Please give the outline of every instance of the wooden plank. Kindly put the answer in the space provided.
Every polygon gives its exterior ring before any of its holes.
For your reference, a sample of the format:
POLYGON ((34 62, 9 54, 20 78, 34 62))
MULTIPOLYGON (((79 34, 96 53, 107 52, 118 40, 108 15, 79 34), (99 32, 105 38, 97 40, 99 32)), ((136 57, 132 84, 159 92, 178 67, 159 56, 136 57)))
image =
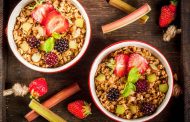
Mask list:
POLYGON ((184 112, 185 122, 189 122, 190 120, 190 52, 190 34, 190 8, 189 10, 190 2, 187 0, 183 0, 182 3, 181 9, 182 23, 182 31, 183 29, 182 37, 182 41, 181 45, 182 53, 181 51, 182 58, 183 56, 181 63, 182 61, 183 66, 181 70, 182 71, 183 71, 184 90, 185 92, 184 96, 185 96, 184 100, 185 100, 184 112))
MULTIPOLYGON (((0 88, 3 87, 3 83, 6 78, 6 86, 7 88, 11 86, 16 82, 21 82, 27 84, 32 80, 37 77, 44 77, 48 80, 49 88, 49 93, 40 100, 43 101, 51 96, 60 90, 64 87, 76 81, 78 82, 83 90, 82 91, 61 103, 52 109, 55 113, 72 122, 81 122, 81 121, 72 116, 66 109, 67 104, 72 101, 78 99, 84 99, 88 101, 93 103, 89 94, 88 85, 88 74, 92 63, 94 59, 100 51, 109 45, 120 40, 133 39, 137 40, 141 40, 154 46, 160 50, 166 57, 170 63, 173 70, 173 72, 180 74, 180 46, 181 42, 180 36, 177 36, 172 42, 168 43, 164 43, 162 40, 162 30, 158 26, 158 20, 160 5, 162 0, 157 0, 151 1, 143 0, 139 1, 135 0, 126 0, 132 5, 136 7, 140 7, 143 3, 148 2, 152 8, 152 10, 149 15, 150 19, 145 25, 141 25, 137 22, 136 22, 114 32, 103 35, 101 29, 101 25, 111 22, 126 15, 126 13, 114 8, 107 4, 105 0, 96 0, 92 1, 86 0, 81 0, 82 5, 85 7, 90 18, 92 27, 92 37, 91 42, 88 49, 86 53, 79 63, 67 71, 63 73, 53 74, 44 74, 37 72, 33 71, 26 67, 17 60, 9 48, 5 51, 3 51, 3 54, 8 56, 7 63, 7 71, 2 68, 5 74, 6 71, 7 76, 3 74, 1 79, 4 79, 2 83, 0 88)), ((30 99, 26 97, 24 98, 10 96, 6 98, 6 105, 8 106, 6 116, 6 122, 12 122, 16 120, 20 122, 25 120, 23 117, 30 109, 27 107, 29 103, 30 99)), ((183 96, 179 97, 181 98, 173 99, 164 111, 151 121, 154 122, 181 121, 183 121, 184 112, 183 105, 183 96)), ((92 104, 92 110, 93 114, 83 121, 85 122, 113 122, 109 118, 105 116, 92 104)), ((10 14, 13 9, 20 0, 5 0, 4 8, 6 12, 6 16, 4 16, 4 25, 6 25, 10 14)), ((45 120, 41 117, 37 119, 36 118, 36 122, 44 122, 45 120)), ((3 58, 0 54, 1 59, 5 60, 7 58, 3 58)), ((4 39, 5 43, 7 41, 5 37, 4 39)), ((0 64, 2 65, 2 60, 0 60, 0 64)), ((5 106, 0 103, 1 107, 5 106)), ((179 24, 179 21, 175 22, 175 23, 179 24)), ((178 83, 183 84, 183 81, 178 83)), ((3 98, 0 98, 2 103, 3 98)), ((184 6, 188 9, 187 5, 184 6)), ((0 72, 2 75, 2 69, 0 72)), ((190 11, 186 9, 185 11, 190 11)))

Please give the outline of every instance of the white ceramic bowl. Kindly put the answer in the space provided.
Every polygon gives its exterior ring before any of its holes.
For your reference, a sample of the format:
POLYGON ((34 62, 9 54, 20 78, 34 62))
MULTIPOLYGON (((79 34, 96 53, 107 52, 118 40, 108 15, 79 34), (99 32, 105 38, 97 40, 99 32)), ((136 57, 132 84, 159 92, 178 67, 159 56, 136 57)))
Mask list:
POLYGON ((16 17, 18 16, 22 9, 24 7, 28 4, 35 0, 23 0, 18 3, 18 4, 14 9, 9 19, 8 24, 7 32, 8 40, 10 47, 12 51, 18 60, 26 66, 36 71, 47 73, 54 73, 58 72, 63 71, 71 67, 80 60, 80 59, 84 54, 87 49, 88 46, 90 41, 91 32, 91 28, 89 18, 85 10, 80 3, 76 0, 71 0, 72 3, 77 7, 84 18, 85 19, 86 27, 86 34, 84 43, 82 48, 79 54, 72 60, 68 63, 62 66, 55 68, 46 68, 38 67, 34 65, 31 64, 24 59, 17 50, 17 47, 14 40, 13 36, 13 32, 14 26, 16 22, 16 17))
POLYGON ((127 41, 122 41, 111 45, 106 48, 101 52, 99 54, 94 61, 91 68, 89 76, 89 86, 90 92, 94 102, 99 109, 106 115, 112 119, 116 121, 123 122, 140 122, 147 121, 155 117, 156 116, 165 108, 169 101, 171 97, 173 88, 173 77, 171 69, 169 64, 166 59, 158 50, 151 46, 142 42, 130 40, 125 40, 127 41), (141 118, 128 120, 121 118, 106 110, 101 104, 96 94, 95 89, 95 85, 94 80, 95 74, 97 70, 98 66, 105 57, 112 52, 118 49, 127 46, 134 46, 144 48, 150 50, 151 53, 158 58, 166 69, 166 71, 168 75, 168 80, 169 88, 165 98, 161 104, 153 114, 149 116, 145 116, 141 118))

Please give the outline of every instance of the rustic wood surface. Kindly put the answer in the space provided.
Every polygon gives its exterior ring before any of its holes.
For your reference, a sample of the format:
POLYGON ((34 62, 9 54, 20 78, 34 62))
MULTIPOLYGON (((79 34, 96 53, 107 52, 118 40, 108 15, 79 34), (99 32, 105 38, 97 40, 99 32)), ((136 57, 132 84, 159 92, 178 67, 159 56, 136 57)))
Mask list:
MULTIPOLYGON (((177 36, 172 42, 166 43, 162 42, 162 34, 163 30, 158 27, 158 19, 160 7, 162 3, 161 0, 125 0, 136 7, 140 7, 143 3, 148 2, 152 8, 149 21, 145 25, 141 25, 137 22, 118 30, 108 34, 103 35, 101 29, 101 25, 111 22, 126 15, 125 13, 108 5, 105 0, 80 0, 82 5, 85 7, 90 18, 92 27, 92 36, 90 44, 88 49, 86 53, 80 61, 80 62, 70 69, 62 73, 52 74, 45 74, 34 71, 26 67, 17 60, 11 51, 7 44, 7 40, 4 33, 2 36, 3 31, 1 32, 0 39, 3 40, 3 47, 0 51, 0 65, 1 63, 0 72, 0 76, 1 80, 0 91, 4 87, 4 83, 6 83, 5 87, 8 88, 17 82, 28 84, 32 80, 38 77, 46 77, 49 85, 49 93, 39 100, 43 101, 47 99, 54 94, 59 91, 66 86, 74 82, 78 82, 82 89, 82 91, 62 102, 52 109, 53 111, 61 116, 70 122, 81 122, 82 120, 76 119, 67 111, 66 107, 68 103, 74 100, 79 99, 84 99, 92 103, 92 112, 93 114, 86 119, 83 120, 85 122, 111 122, 112 120, 102 114, 96 107, 93 103, 89 93, 88 84, 88 76, 90 69, 91 64, 100 51, 109 45, 120 40, 140 40, 148 43, 154 46, 160 50, 165 56, 168 60, 172 68, 175 73, 179 74, 180 79, 178 83, 183 87, 183 72, 182 63, 189 63, 185 61, 187 58, 183 58, 183 62, 180 61, 182 58, 181 54, 187 50, 182 50, 181 43, 181 37, 177 36)), ((4 99, 1 95, 0 100, 0 106, 4 109, 0 109, 0 120, 10 122, 25 122, 24 115, 30 111, 28 105, 30 100, 29 97, 22 98, 10 96, 6 98, 6 103, 4 103, 5 97, 4 99)), ((180 96, 179 98, 172 98, 170 102, 163 112, 151 121, 153 122, 184 121, 184 97, 180 96)), ((8 17, 13 9, 20 0, 4 0, 4 14, 0 13, 0 28, 2 31, 2 24, 4 21, 4 29, 8 21, 8 17)), ((188 45, 188 35, 190 31, 188 24, 183 25, 185 33, 182 38, 187 41, 182 43, 185 49, 186 48, 190 49, 188 45)), ((182 11, 188 12, 182 16, 185 22, 189 21, 186 15, 189 17, 189 8, 190 4, 187 0, 183 0, 184 2, 182 11)), ((40 117, 34 121, 37 122, 45 122, 46 120, 40 117)), ((190 68, 188 64, 183 64, 186 66, 185 73, 188 73, 190 68)), ((180 16, 177 16, 177 21, 174 23, 180 26, 180 16)), ((0 8, 2 11, 3 5, 3 0, 1 0, 0 8)), ((185 94, 185 100, 189 101, 188 97, 189 91, 188 94, 185 94)), ((188 121, 190 117, 186 116, 185 120, 188 121)), ((189 56, 186 52, 185 55, 189 59, 189 56)), ((186 76, 185 79, 188 80, 189 76, 186 76)), ((190 114, 189 109, 186 109, 189 114, 190 114)), ((185 106, 190 108, 189 104, 185 106)), ((185 89, 189 88, 189 84, 185 89)))

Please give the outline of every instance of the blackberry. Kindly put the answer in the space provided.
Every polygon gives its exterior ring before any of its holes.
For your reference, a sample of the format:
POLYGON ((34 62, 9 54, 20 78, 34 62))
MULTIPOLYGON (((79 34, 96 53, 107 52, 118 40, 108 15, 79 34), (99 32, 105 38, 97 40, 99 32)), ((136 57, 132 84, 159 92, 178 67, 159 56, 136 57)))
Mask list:
POLYGON ((55 66, 58 62, 58 56, 53 52, 51 52, 45 55, 45 63, 50 67, 55 66))
POLYGON ((149 115, 154 114, 152 113, 156 110, 155 109, 154 105, 150 103, 145 102, 141 104, 140 111, 143 112, 144 115, 149 115))
POLYGON ((55 50, 56 50, 61 53, 61 52, 65 51, 69 48, 68 41, 69 40, 63 39, 60 39, 56 40, 55 44, 55 48, 54 46, 55 50))
POLYGON ((33 37, 29 37, 27 40, 27 44, 28 43, 30 47, 34 48, 38 48, 40 45, 40 40, 38 40, 35 36, 31 36, 33 37))
POLYGON ((146 92, 148 88, 148 84, 146 80, 140 80, 136 82, 136 92, 140 92, 138 93, 142 92, 146 92))
POLYGON ((120 94, 118 89, 114 88, 112 88, 108 91, 107 95, 107 99, 110 101, 116 101, 119 97, 120 94))

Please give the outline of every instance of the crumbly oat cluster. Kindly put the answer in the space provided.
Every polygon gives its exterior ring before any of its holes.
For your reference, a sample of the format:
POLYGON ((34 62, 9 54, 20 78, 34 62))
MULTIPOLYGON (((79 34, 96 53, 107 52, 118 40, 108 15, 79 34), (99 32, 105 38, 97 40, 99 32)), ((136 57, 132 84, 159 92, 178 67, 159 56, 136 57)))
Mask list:
POLYGON ((147 50, 146 49, 133 46, 129 46, 129 47, 122 48, 115 51, 110 54, 104 59, 102 61, 99 65, 95 76, 95 81, 96 93, 99 100, 104 107, 105 108, 110 112, 122 118, 127 119, 134 119, 153 114, 162 102, 164 99, 167 92, 167 89, 163 88, 167 85, 168 77, 166 71, 164 67, 158 59, 147 50), (135 83, 136 89, 136 91, 132 92, 129 96, 125 97, 122 94, 125 87, 128 73, 124 76, 120 77, 118 77, 108 63, 110 59, 114 59, 120 54, 125 54, 130 56, 132 54, 139 54, 146 59, 148 63, 148 67, 144 73, 140 76, 139 80, 135 83), (120 93, 118 98, 116 100, 116 92, 114 91, 119 91, 120 93), (111 94, 112 95, 112 99, 110 101, 110 99, 111 94), (155 74, 155 76, 154 76, 150 74, 155 74), (111 92, 109 91, 112 90, 111 92))
POLYGON ((82 47, 85 39, 86 30, 85 21, 78 9, 69 1, 71 0, 48 0, 48 3, 52 4, 54 8, 58 11, 68 20, 69 24, 69 28, 67 32, 63 33, 61 33, 61 36, 62 40, 66 40, 66 42, 60 43, 56 43, 56 48, 54 48, 51 52, 55 53, 57 55, 58 59, 58 63, 54 66, 50 66, 45 63, 45 56, 47 52, 44 51, 40 49, 40 47, 39 42, 41 45, 50 37, 46 35, 45 36, 44 28, 42 25, 34 20, 31 15, 34 9, 30 9, 32 8, 30 7, 35 5, 35 2, 33 2, 24 7, 21 12, 17 18, 15 26, 13 32, 14 39, 17 46, 19 52, 25 60, 34 65, 45 68, 50 67, 58 67, 63 65, 69 62, 77 56, 81 50, 82 47), (81 24, 81 20, 83 22, 82 25, 76 25, 78 23, 75 21, 80 21, 79 24, 81 24), (63 48, 57 46, 63 46, 61 45, 66 46, 63 48), (58 51, 55 49, 59 49, 58 51))

